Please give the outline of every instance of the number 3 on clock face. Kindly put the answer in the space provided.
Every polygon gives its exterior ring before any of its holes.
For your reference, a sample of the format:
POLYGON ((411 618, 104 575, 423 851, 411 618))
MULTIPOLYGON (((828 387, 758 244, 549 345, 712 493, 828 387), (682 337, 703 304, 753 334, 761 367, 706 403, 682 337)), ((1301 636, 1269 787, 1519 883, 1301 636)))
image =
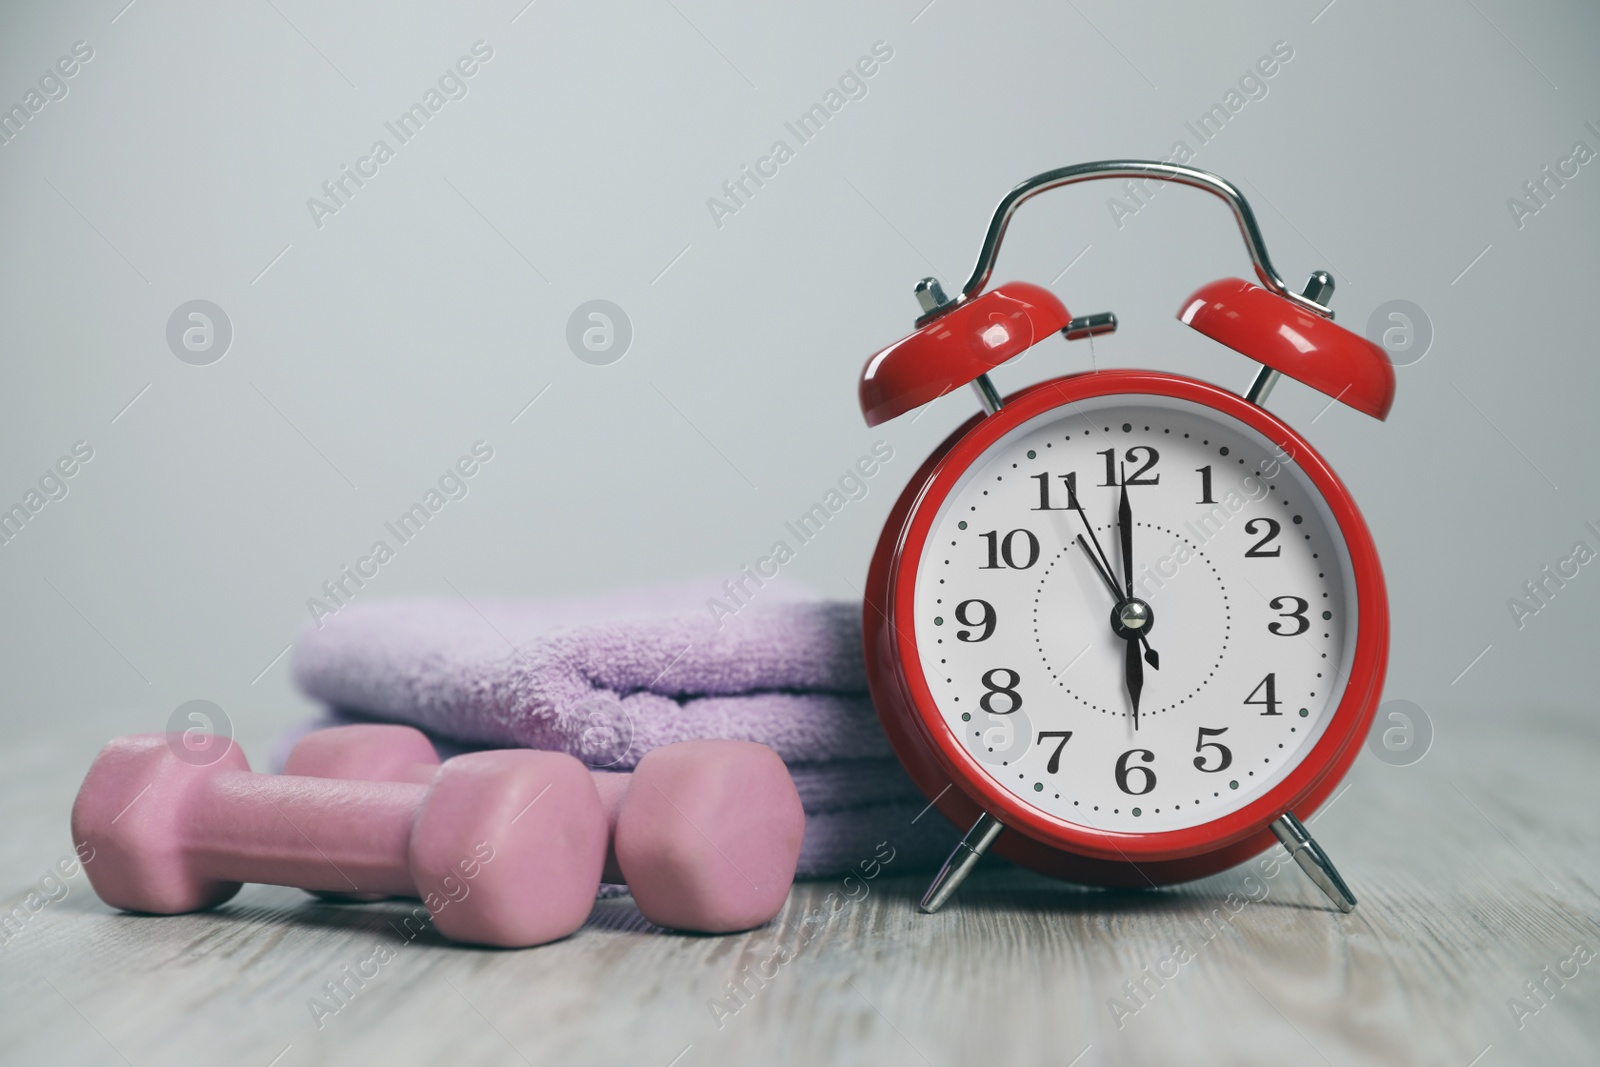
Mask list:
POLYGON ((990 793, 998 789, 1049 825, 1101 834, 1160 834, 1220 824, 1283 784, 1322 740, 1351 680, 1360 619, 1350 547, 1330 502, 1311 476, 1262 431, 1211 405, 1184 397, 1125 391, 1045 407, 983 446, 958 472, 948 473, 915 554, 909 618, 895 621, 914 641, 917 672, 932 706, 923 710, 977 765, 990 793), (1144 604, 1148 620, 1133 630, 1113 617, 1132 600, 1144 604))

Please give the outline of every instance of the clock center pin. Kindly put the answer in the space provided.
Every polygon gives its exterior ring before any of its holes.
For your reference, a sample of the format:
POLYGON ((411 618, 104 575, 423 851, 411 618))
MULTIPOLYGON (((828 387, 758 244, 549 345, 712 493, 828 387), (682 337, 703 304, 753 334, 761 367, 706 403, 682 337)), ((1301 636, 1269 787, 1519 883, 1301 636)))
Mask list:
POLYGON ((1139 598, 1129 598, 1116 605, 1111 614, 1111 626, 1116 635, 1124 639, 1149 633, 1154 624, 1154 614, 1149 604, 1139 598))

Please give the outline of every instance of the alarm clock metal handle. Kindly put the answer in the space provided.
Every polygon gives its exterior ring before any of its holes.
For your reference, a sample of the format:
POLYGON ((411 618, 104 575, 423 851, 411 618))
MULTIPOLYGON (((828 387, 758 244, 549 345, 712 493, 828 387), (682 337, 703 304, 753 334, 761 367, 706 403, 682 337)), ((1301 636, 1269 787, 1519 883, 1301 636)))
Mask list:
POLYGON ((938 311, 948 310, 976 296, 989 281, 1010 217, 1025 200, 1051 189, 1084 181, 1107 179, 1150 179, 1173 182, 1208 191, 1224 200, 1232 208, 1256 274, 1266 288, 1305 310, 1331 319, 1333 313, 1311 295, 1293 291, 1284 282, 1272 264, 1253 211, 1238 189, 1216 174, 1194 168, 1154 161, 1132 160, 1112 160, 1083 163, 1041 173, 1018 184, 999 203, 988 227, 976 266, 959 296, 938 311))

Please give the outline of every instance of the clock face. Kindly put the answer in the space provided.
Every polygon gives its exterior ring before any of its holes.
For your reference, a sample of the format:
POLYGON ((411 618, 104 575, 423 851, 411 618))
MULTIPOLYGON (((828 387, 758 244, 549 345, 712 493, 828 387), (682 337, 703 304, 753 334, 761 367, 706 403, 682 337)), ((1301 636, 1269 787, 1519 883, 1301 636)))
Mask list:
POLYGON ((1313 481, 1264 435, 1228 415, 1192 401, 1141 393, 1087 398, 1032 418, 1001 438, 964 472, 939 506, 916 571, 914 631, 921 667, 942 721, 997 785, 1054 820, 1105 831, 1149 833, 1193 828, 1239 809, 1284 779, 1320 738, 1343 695, 1356 646, 1357 608, 1349 548, 1313 481), (1132 566, 1130 589, 1121 514, 1125 497, 1132 566))

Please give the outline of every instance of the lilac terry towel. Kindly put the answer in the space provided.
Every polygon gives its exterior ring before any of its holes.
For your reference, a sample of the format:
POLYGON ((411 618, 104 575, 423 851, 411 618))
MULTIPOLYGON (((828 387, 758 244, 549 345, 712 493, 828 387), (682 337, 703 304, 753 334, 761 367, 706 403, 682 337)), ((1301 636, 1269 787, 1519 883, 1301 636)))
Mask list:
POLYGON ((918 819, 926 804, 893 757, 866 692, 858 604, 811 601, 749 605, 718 622, 707 610, 666 611, 646 598, 625 602, 547 603, 501 600, 395 600, 351 605, 307 628, 294 649, 294 678, 302 690, 343 717, 406 722, 461 748, 520 746, 569 752, 596 766, 627 770, 654 747, 683 740, 727 737, 768 744, 790 765, 808 817, 799 873, 812 877, 847 872, 886 839, 896 848, 898 871, 938 865, 955 838, 946 822, 933 811, 918 819))

